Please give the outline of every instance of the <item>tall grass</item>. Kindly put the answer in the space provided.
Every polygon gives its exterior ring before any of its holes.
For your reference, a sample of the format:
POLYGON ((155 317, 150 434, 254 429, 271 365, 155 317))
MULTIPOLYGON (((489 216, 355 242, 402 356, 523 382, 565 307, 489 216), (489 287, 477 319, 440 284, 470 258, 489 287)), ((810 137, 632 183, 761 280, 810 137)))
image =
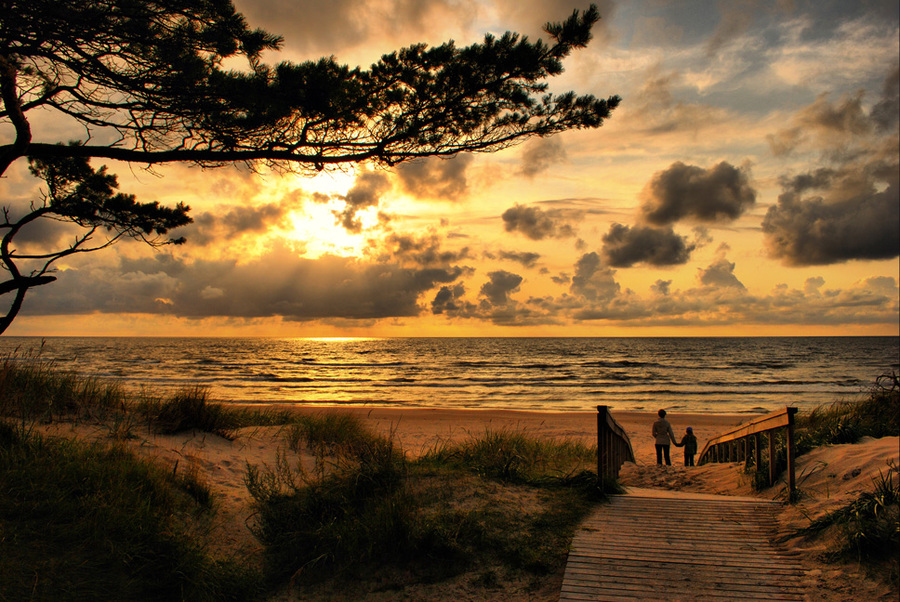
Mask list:
POLYGON ((24 421, 50 421, 65 416, 88 416, 99 413, 106 414, 122 410, 127 396, 119 385, 94 378, 82 377, 73 372, 61 371, 55 368, 52 363, 41 360, 39 355, 18 356, 13 354, 6 357, 0 364, 0 416, 14 417, 24 421))
POLYGON ((865 436, 879 437, 900 435, 900 383, 895 375, 888 377, 881 377, 866 397, 858 401, 840 400, 826 406, 820 406, 808 414, 798 414, 797 429, 797 454, 802 454, 818 446, 847 443, 855 443, 865 436))
POLYGON ((24 423, 37 421, 48 422, 57 420, 90 418, 118 424, 126 430, 139 420, 146 421, 154 431, 168 434, 192 430, 209 432, 228 438, 235 429, 248 426, 284 425, 291 421, 290 413, 283 410, 230 406, 209 401, 209 389, 201 386, 184 387, 165 398, 154 396, 146 391, 136 394, 128 392, 116 382, 80 375, 75 372, 58 370, 52 363, 41 359, 39 353, 23 357, 8 355, 0 364, 0 417, 14 418, 24 423))
MULTIPOLYGON (((536 577, 561 567, 565 561, 567 540, 597 497, 595 473, 593 492, 573 475, 585 474, 575 468, 596 459, 593 451, 570 444, 543 442, 515 432, 490 433, 459 446, 444 444, 417 460, 408 460, 397 449, 390 437, 380 437, 366 430, 358 420, 344 416, 324 415, 303 418, 289 436, 292 447, 314 450, 324 461, 312 474, 282 458, 277 467, 249 470, 248 485, 257 509, 255 532, 265 546, 267 574, 274 581, 312 582, 327 577, 364 575, 375 567, 393 566, 404 571, 404 579, 432 581, 479 567, 501 567, 501 571, 523 571, 536 577)), ((493 583, 497 576, 488 570, 485 583, 493 583)))
POLYGON ((194 475, 184 476, 138 458, 119 445, 45 439, 0 421, 0 574, 0 600, 248 600, 260 592, 258 575, 234 562, 212 558, 204 547, 211 502, 209 488, 194 475))

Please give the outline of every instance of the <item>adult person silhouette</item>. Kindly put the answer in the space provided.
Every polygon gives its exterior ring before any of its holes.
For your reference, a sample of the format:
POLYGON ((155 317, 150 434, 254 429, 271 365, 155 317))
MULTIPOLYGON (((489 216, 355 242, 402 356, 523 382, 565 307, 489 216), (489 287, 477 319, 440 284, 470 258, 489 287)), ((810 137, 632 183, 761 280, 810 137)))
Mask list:
POLYGON ((657 465, 662 465, 664 458, 666 466, 671 466, 670 451, 670 443, 676 442, 674 432, 671 425, 665 418, 666 412, 663 408, 658 411, 659 419, 653 423, 652 430, 652 435, 655 439, 657 465))

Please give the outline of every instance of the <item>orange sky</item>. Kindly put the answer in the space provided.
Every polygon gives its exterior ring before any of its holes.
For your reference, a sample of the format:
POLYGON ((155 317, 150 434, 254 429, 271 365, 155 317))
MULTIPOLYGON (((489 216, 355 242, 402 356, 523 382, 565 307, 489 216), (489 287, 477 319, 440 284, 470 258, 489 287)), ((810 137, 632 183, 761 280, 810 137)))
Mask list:
MULTIPOLYGON (((8 335, 487 336, 900 335, 900 199, 900 138, 897 113, 900 24, 897 1, 861 3, 781 2, 644 2, 600 2, 603 18, 589 47, 572 55, 550 89, 624 98, 603 128, 537 139, 501 152, 419 162, 384 171, 361 165, 312 178, 226 168, 206 171, 173 164, 148 171, 108 161, 123 189, 143 201, 190 204, 195 223, 181 231, 189 244, 157 252, 133 242, 59 264, 58 282, 32 290, 8 335)), ((472 43, 488 32, 519 31, 534 37, 547 20, 560 20, 581 6, 562 1, 518 0, 339 1, 324 3, 236 1, 250 23, 285 36, 284 51, 268 60, 300 60, 332 54, 340 61, 366 65, 383 53, 418 41, 472 43)), ((40 197, 39 186, 21 160, 0 183, 0 197, 14 207, 40 197)), ((80 131, 47 114, 34 123, 35 141, 65 141, 80 131)), ((64 232, 47 228, 32 239, 65 241, 64 232)))

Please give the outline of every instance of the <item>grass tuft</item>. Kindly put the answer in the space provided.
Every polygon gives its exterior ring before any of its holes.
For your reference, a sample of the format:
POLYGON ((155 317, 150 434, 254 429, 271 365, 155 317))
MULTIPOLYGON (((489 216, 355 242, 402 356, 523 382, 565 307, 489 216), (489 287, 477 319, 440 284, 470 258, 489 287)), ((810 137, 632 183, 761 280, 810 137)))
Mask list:
POLYGON ((858 560, 870 560, 896 559, 897 550, 900 549, 900 479, 894 480, 898 475, 898 467, 894 464, 890 464, 887 472, 879 471, 879 477, 873 479, 873 490, 862 494, 851 503, 815 521, 800 532, 807 533, 817 533, 834 526, 838 526, 842 535, 837 546, 831 553, 832 559, 854 557, 858 560))

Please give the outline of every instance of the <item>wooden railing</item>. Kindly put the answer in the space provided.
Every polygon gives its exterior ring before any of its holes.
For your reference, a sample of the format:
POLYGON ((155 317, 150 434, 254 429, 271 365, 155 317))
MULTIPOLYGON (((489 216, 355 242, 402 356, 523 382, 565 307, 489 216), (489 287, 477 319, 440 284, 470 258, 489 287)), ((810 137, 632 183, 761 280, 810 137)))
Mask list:
POLYGON ((633 450, 628 436, 624 429, 614 420, 608 410, 608 406, 597 406, 598 446, 598 476, 601 483, 609 479, 617 479, 622 464, 626 461, 635 462, 633 450))
POLYGON ((784 444, 786 448, 789 493, 793 495, 796 486, 795 479, 794 418, 798 408, 788 407, 783 410, 769 414, 742 425, 724 434, 709 440, 699 456, 698 465, 710 462, 738 462, 743 461, 748 464, 753 456, 757 470, 762 469, 762 456, 761 437, 764 433, 768 435, 768 484, 773 485, 776 479, 776 431, 783 428, 787 430, 784 444))

